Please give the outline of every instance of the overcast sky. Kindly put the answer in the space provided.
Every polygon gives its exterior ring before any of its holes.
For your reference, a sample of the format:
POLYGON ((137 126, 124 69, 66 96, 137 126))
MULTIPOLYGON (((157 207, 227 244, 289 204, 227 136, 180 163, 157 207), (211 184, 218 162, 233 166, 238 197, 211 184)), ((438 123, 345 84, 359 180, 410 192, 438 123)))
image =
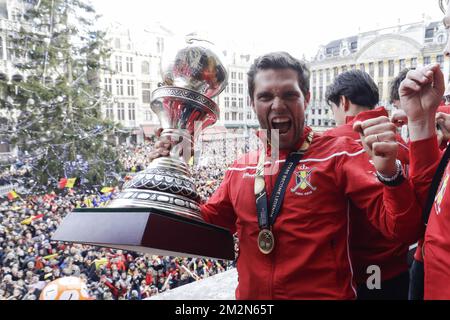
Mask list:
POLYGON ((438 6, 438 0, 285 0, 124 0, 91 0, 98 13, 102 14, 106 20, 118 21, 136 28, 157 21, 176 33, 185 34, 196 31, 202 34, 207 34, 210 39, 221 47, 233 47, 235 51, 254 51, 254 52, 286 50, 300 58, 303 54, 308 58, 315 55, 319 45, 327 43, 332 40, 354 35, 361 31, 367 31, 382 27, 387 27, 402 23, 421 22, 424 16, 432 20, 440 20, 444 17, 438 6))

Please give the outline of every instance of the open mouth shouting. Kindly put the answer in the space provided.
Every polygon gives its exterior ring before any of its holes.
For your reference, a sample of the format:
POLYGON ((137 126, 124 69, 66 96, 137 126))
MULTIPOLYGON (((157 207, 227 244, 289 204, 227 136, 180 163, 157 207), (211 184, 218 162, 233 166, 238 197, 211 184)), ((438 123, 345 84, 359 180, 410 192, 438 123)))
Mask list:
POLYGON ((290 118, 286 117, 276 117, 272 119, 271 124, 272 129, 279 130, 279 134, 282 135, 287 134, 290 130, 292 126, 292 122, 290 118))

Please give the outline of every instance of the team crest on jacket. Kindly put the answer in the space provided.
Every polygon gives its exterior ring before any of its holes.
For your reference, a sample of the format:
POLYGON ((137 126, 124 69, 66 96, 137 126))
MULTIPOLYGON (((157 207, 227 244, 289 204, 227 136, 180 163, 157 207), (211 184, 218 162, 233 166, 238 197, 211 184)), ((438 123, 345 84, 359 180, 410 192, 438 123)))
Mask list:
POLYGON ((448 181, 450 177, 448 173, 447 173, 445 177, 441 186, 440 187, 439 191, 436 196, 435 201, 435 209, 437 214, 439 215, 441 212, 441 205, 442 201, 444 198, 445 193, 448 183, 448 181))
POLYGON ((295 187, 291 189, 291 192, 296 194, 297 195, 302 196, 306 196, 311 194, 317 189, 311 182, 311 178, 315 168, 310 168, 304 165, 301 165, 298 169, 298 170, 295 174, 296 183, 295 187))

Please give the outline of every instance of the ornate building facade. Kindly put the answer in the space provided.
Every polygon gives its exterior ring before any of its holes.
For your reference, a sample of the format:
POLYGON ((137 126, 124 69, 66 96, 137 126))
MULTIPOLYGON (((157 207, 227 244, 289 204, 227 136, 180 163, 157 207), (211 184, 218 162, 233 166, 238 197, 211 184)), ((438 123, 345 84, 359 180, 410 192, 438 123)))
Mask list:
POLYGON ((325 99, 325 91, 337 75, 348 70, 357 69, 362 70, 370 74, 379 88, 380 94, 380 105, 391 109, 389 98, 389 87, 392 80, 400 71, 406 68, 415 68, 420 65, 426 65, 432 63, 439 63, 445 75, 445 81, 449 81, 450 61, 444 58, 442 52, 447 40, 447 32, 441 22, 430 22, 425 21, 421 22, 403 25, 366 32, 346 38, 333 41, 324 46, 320 47, 316 56, 310 63, 311 75, 311 102, 307 112, 307 124, 320 130, 324 130, 335 125, 332 113, 325 99))

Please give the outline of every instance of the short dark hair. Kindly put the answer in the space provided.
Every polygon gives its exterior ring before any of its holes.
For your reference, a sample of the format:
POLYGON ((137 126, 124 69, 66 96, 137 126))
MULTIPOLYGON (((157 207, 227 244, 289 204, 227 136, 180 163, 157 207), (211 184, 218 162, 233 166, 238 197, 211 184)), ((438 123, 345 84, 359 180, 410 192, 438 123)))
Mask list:
POLYGON ((301 90, 305 96, 309 93, 310 79, 310 72, 308 68, 305 63, 293 57, 287 52, 273 52, 275 53, 270 53, 257 58, 251 66, 249 71, 247 75, 248 77, 248 85, 250 98, 253 102, 253 98, 255 87, 255 79, 257 72, 261 70, 278 69, 291 69, 297 72, 299 85, 301 90))
POLYGON ((332 84, 326 89, 326 100, 328 104, 335 103, 333 104, 339 105, 341 96, 344 96, 354 104, 372 109, 379 103, 379 91, 377 86, 374 82, 370 75, 365 72, 358 70, 351 70, 338 75, 332 84))
POLYGON ((407 68, 400 71, 400 72, 390 83, 389 89, 390 91, 389 95, 390 99, 390 103, 392 103, 396 100, 400 100, 399 93, 399 89, 402 82, 406 77, 408 72, 411 70, 407 68))

